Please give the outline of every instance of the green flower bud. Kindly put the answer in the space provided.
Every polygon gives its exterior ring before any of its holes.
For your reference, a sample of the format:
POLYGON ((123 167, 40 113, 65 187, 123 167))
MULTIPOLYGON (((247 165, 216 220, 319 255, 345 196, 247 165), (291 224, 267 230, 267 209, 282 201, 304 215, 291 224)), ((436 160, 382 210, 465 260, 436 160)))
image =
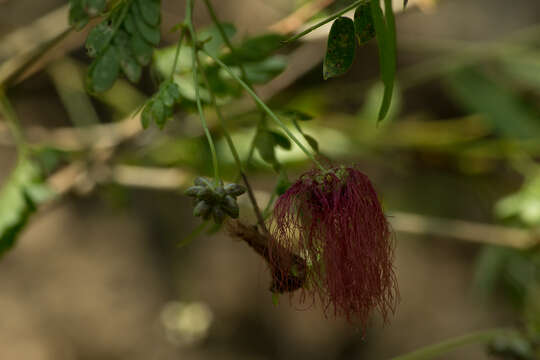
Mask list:
POLYGON ((193 211, 193 215, 196 217, 200 217, 207 218, 210 213, 211 209, 212 211, 212 206, 207 202, 203 200, 202 200, 198 202, 193 211))
POLYGON ((212 208, 212 216, 216 224, 221 224, 225 218, 226 214, 225 213, 220 207, 216 206, 212 208))
POLYGON ((237 203, 235 198, 230 195, 226 195, 221 207, 230 217, 235 219, 238 218, 239 214, 239 207, 237 203))
POLYGON ((236 196, 234 197, 241 195, 246 192, 246 188, 243 186, 238 184, 230 183, 232 184, 227 184, 224 188, 225 192, 229 195, 236 196))
POLYGON ((193 186, 189 188, 183 193, 187 196, 194 197, 199 197, 199 194, 206 188, 202 186, 193 186))

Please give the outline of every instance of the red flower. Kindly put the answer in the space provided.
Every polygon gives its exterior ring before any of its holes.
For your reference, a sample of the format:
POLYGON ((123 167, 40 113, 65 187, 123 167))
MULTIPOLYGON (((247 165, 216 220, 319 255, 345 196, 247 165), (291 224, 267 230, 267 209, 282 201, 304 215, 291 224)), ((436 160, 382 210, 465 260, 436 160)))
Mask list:
POLYGON ((393 249, 392 234, 373 186, 366 175, 354 168, 341 166, 332 168, 328 171, 312 170, 304 174, 277 200, 274 210, 269 247, 269 262, 274 269, 278 267, 283 274, 290 274, 296 271, 292 256, 286 254, 296 254, 302 257, 308 266, 307 278, 302 291, 301 301, 305 301, 306 297, 319 298, 322 304, 325 315, 332 314, 346 317, 348 321, 358 322, 365 328, 371 314, 374 310, 378 311, 386 323, 390 313, 394 312, 399 297, 396 279, 393 269, 393 249), (287 255, 292 261, 283 262, 287 255))

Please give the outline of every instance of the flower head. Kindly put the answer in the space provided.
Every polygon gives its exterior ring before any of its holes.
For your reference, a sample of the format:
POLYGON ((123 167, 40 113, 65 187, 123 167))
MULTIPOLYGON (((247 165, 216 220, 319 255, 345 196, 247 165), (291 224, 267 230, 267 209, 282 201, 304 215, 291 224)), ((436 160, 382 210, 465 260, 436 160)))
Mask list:
POLYGON ((389 314, 394 312, 399 295, 392 262, 393 258, 392 234, 373 186, 367 177, 355 168, 342 166, 332 168, 325 172, 316 169, 303 174, 277 201, 274 209, 271 241, 269 245, 269 263, 279 262, 280 271, 286 273, 295 272, 293 258, 289 263, 282 261, 289 254, 297 254, 304 259, 308 267, 307 281, 304 285, 301 300, 307 297, 320 298, 325 315, 345 316, 349 321, 358 322, 365 327, 373 311, 378 311, 386 322, 389 314))

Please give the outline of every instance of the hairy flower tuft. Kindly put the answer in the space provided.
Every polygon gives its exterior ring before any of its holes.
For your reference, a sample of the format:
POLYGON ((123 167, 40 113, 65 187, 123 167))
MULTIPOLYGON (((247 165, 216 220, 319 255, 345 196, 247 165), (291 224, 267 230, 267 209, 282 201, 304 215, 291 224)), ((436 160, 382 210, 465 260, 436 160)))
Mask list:
POLYGON ((332 167, 327 173, 316 169, 303 174, 277 201, 274 209, 269 248, 269 260, 275 269, 278 262, 280 269, 285 275, 295 271, 292 259, 289 263, 282 261, 289 254, 296 254, 303 258, 308 266, 307 279, 302 290, 301 301, 319 298, 326 315, 344 316, 348 320, 359 324, 365 328, 373 311, 378 311, 386 323, 389 315, 394 312, 399 297, 393 265, 393 249, 392 234, 373 186, 367 177, 355 167, 332 167))

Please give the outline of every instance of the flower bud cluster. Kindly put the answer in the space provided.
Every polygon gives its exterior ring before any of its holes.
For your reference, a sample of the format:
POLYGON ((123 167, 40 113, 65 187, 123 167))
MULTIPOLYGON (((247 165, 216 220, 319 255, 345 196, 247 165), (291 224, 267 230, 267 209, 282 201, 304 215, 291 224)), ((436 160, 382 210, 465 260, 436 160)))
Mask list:
POLYGON ((217 185, 207 178, 197 177, 194 182, 194 185, 186 190, 185 194, 190 197, 194 198, 195 207, 192 214, 197 217, 201 217, 206 220, 212 218, 216 224, 221 224, 224 220, 226 216, 236 219, 239 215, 239 209, 236 198, 246 192, 246 187, 241 185, 232 183, 224 186, 221 184, 217 185))

